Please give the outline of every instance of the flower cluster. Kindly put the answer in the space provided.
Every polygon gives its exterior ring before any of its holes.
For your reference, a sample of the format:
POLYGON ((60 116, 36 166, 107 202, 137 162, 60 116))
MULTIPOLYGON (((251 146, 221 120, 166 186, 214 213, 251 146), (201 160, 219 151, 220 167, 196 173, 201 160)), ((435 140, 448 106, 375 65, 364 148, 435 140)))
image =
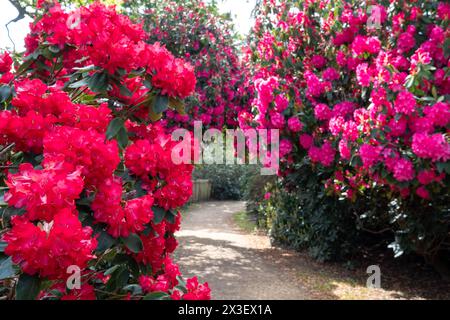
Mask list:
MULTIPOLYGON (((175 144, 161 124, 151 124, 149 120, 162 111, 156 104, 157 100, 185 98, 193 92, 196 82, 192 67, 184 60, 176 58, 160 44, 146 44, 147 36, 142 27, 110 7, 98 3, 66 12, 57 4, 47 1, 42 4, 43 14, 31 26, 31 32, 26 40, 27 52, 19 68, 12 73, 12 59, 8 53, 0 54, 0 68, 3 110, 0 114, 0 138, 6 178, 3 197, 8 207, 2 207, 2 225, 7 227, 1 238, 6 244, 4 252, 18 268, 8 268, 19 281, 33 281, 38 290, 29 293, 38 299, 107 299, 115 295, 130 299, 141 299, 148 293, 160 291, 173 299, 210 299, 208 284, 199 284, 196 278, 184 280, 170 256, 178 244, 174 234, 180 228, 181 216, 178 209, 188 201, 192 193, 192 165, 174 165, 171 158, 175 144), (77 289, 67 287, 66 282, 74 265, 81 270, 81 287, 77 289), (127 291, 130 285, 138 286, 139 290, 127 291)), ((23 292, 16 290, 16 298, 21 300, 23 292)))
POLYGON ((157 43, 149 44, 145 43, 146 34, 140 25, 132 23, 128 17, 117 12, 114 7, 109 7, 95 3, 87 7, 82 7, 70 12, 66 12, 58 5, 53 5, 43 17, 35 23, 31 24, 31 31, 25 41, 27 50, 26 55, 34 55, 39 48, 40 42, 44 40, 49 44, 53 46, 51 50, 64 52, 64 66, 69 73, 74 68, 92 64, 106 71, 112 76, 118 72, 125 73, 144 68, 151 77, 151 84, 172 97, 185 98, 191 94, 195 87, 196 80, 192 67, 183 60, 175 58, 169 51, 157 43))
MULTIPOLYGON (((437 191, 443 187, 439 179, 425 185, 417 177, 420 170, 425 167, 436 176, 440 176, 448 165, 450 145, 446 136, 450 122, 450 104, 445 100, 450 88, 448 75, 449 57, 444 44, 449 41, 448 19, 444 13, 446 6, 442 3, 432 6, 422 1, 407 4, 397 1, 391 3, 392 11, 382 5, 367 6, 362 3, 354 4, 338 1, 334 15, 328 12, 324 1, 303 3, 297 6, 285 1, 263 1, 259 8, 253 35, 250 36, 249 51, 255 61, 254 81, 256 96, 253 102, 256 112, 252 118, 247 112, 240 113, 241 126, 255 125, 259 127, 281 129, 281 139, 289 139, 292 145, 299 145, 288 152, 282 152, 285 169, 279 173, 284 176, 289 173, 294 153, 307 156, 313 165, 341 174, 344 167, 351 167, 350 176, 362 173, 369 179, 390 187, 392 191, 405 196, 414 193, 423 198, 424 189, 437 191), (323 22, 316 17, 327 17, 323 22)), ((352 198, 360 186, 342 184, 340 180, 332 189, 352 198)))
POLYGON ((86 267, 89 260, 96 258, 92 253, 97 246, 97 240, 92 238, 92 229, 89 227, 83 227, 76 214, 72 211, 68 209, 63 209, 54 215, 51 225, 45 223, 37 226, 30 222, 28 219, 16 216, 12 220, 13 229, 5 235, 3 239, 8 245, 5 250, 6 254, 12 256, 13 262, 19 265, 23 271, 29 274, 35 274, 51 280, 69 277, 66 269, 74 264, 82 269, 86 267))
MULTIPOLYGON (((283 186, 289 191, 302 189, 296 184, 304 170, 315 176, 310 179, 320 184, 317 189, 326 194, 356 206, 366 200, 381 203, 388 202, 390 207, 382 212, 390 218, 358 212, 366 224, 378 223, 376 227, 385 226, 396 232, 396 241, 392 246, 398 255, 410 251, 432 256, 439 251, 448 256, 448 249, 442 244, 448 242, 449 219, 444 217, 448 202, 450 105, 448 99, 450 90, 449 19, 449 5, 440 1, 332 1, 306 1, 262 0, 256 9, 256 21, 248 42, 246 58, 252 66, 255 95, 252 112, 244 111, 239 116, 240 126, 244 129, 250 127, 280 129, 280 161, 279 176, 283 186)), ((304 189, 312 190, 308 184, 304 189)))

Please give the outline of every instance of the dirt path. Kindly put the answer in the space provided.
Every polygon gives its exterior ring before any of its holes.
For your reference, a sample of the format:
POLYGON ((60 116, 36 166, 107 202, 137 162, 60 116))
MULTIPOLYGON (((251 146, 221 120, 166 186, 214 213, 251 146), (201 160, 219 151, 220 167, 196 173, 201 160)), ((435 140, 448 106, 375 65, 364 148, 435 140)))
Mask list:
POLYGON ((245 234, 236 227, 233 222, 233 214, 244 210, 244 202, 208 202, 200 204, 193 204, 185 215, 182 224, 182 229, 177 235, 180 245, 177 251, 176 258, 184 275, 189 276, 197 275, 203 281, 207 281, 212 288, 212 299, 308 299, 308 293, 300 284, 293 270, 288 267, 282 257, 282 251, 272 249, 267 236, 245 234))
POLYGON ((244 211, 244 203, 232 201, 193 204, 184 214, 181 231, 177 234, 180 244, 175 256, 184 275, 189 277, 197 275, 201 281, 207 281, 211 287, 213 299, 247 300, 270 299, 431 299, 450 299, 450 286, 434 276, 424 274, 420 267, 415 268, 410 265, 407 269, 403 269, 402 265, 395 262, 394 267, 390 267, 391 259, 377 258, 376 264, 382 265, 382 289, 366 288, 366 267, 375 263, 368 262, 353 270, 349 270, 340 264, 323 264, 313 260, 307 254, 279 248, 272 247, 267 236, 246 233, 236 226, 232 218, 235 213, 244 211), (415 281, 418 274, 421 281, 415 281))

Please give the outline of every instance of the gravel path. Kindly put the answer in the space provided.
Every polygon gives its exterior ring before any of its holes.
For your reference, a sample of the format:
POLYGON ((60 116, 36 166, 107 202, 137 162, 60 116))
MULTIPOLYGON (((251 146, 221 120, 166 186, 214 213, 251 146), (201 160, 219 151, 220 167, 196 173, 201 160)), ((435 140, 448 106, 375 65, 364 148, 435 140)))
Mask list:
POLYGON ((261 235, 245 234, 236 227, 233 222, 233 214, 244 210, 244 202, 225 201, 223 202, 209 202, 198 204, 193 204, 184 215, 181 231, 176 234, 180 244, 175 257, 179 263, 181 270, 185 276, 197 275, 201 281, 207 281, 212 288, 212 299, 307 299, 309 295, 299 282, 294 269, 289 267, 290 263, 285 263, 288 258, 282 250, 271 248, 268 237, 261 235))

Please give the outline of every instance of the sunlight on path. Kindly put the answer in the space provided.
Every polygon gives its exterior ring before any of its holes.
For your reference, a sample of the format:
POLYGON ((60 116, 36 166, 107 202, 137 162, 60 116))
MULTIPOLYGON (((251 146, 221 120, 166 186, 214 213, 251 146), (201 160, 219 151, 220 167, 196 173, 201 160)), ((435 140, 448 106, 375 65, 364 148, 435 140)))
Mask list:
POLYGON ((233 214, 244 210, 245 204, 241 202, 209 202, 205 203, 192 205, 186 214, 182 223, 182 230, 177 234, 180 245, 176 255, 182 271, 187 276, 198 275, 201 281, 207 281, 212 288, 212 299, 306 299, 307 295, 304 288, 299 285, 294 274, 290 275, 290 271, 277 264, 276 258, 267 252, 271 250, 268 237, 259 235, 250 235, 244 234, 233 225, 232 220, 233 214))

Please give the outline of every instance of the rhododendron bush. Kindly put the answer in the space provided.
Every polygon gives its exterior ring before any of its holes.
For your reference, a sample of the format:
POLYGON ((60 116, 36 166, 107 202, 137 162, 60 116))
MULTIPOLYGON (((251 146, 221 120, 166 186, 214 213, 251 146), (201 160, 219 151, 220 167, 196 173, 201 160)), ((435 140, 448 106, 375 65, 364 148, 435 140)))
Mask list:
POLYGON ((449 3, 434 1, 286 1, 263 0, 257 8, 256 21, 247 52, 247 58, 254 68, 253 76, 256 92, 253 113, 244 112, 240 114, 241 127, 277 128, 281 130, 280 156, 282 156, 280 173, 287 188, 292 190, 298 187, 300 167, 309 166, 312 175, 319 176, 327 194, 352 202, 381 199, 387 197, 389 201, 383 213, 358 212, 358 220, 384 221, 395 234, 396 241, 392 246, 397 254, 413 250, 432 260, 438 257, 449 257, 448 177, 450 170, 450 147, 448 135, 450 118, 449 33, 450 9, 449 3))
POLYGON ((178 127, 193 128, 193 122, 201 120, 205 128, 212 127, 217 128, 238 126, 237 118, 238 113, 246 109, 251 92, 247 82, 247 71, 240 61, 236 44, 238 40, 234 32, 232 22, 224 15, 219 14, 217 6, 214 2, 207 4, 200 0, 171 1, 167 0, 137 0, 135 1, 124 1, 123 6, 125 11, 137 19, 142 20, 144 27, 148 32, 150 42, 157 41, 166 45, 167 49, 178 56, 182 56, 194 66, 197 79, 196 94, 186 100, 185 113, 181 114, 171 110, 166 113, 164 121, 168 127, 178 127))
POLYGON ((116 12, 115 8, 96 3, 66 12, 51 1, 40 1, 39 15, 31 25, 31 31, 26 39, 26 52, 14 65, 10 54, 3 52, 0 56, 0 102, 3 108, 0 114, 0 139, 3 176, 4 180, 2 210, 0 218, 0 294, 9 298, 28 299, 209 299, 210 291, 207 284, 200 284, 196 278, 183 280, 178 267, 170 258, 177 245, 174 234, 180 227, 181 218, 178 208, 186 203, 192 192, 191 165, 175 165, 171 158, 174 143, 162 125, 151 123, 167 108, 178 108, 182 100, 193 93, 196 81, 192 66, 183 60, 175 57, 160 43, 145 43, 147 36, 141 25, 131 22, 129 18, 116 12), (80 278, 79 286, 68 286, 73 282, 78 271, 80 278))

